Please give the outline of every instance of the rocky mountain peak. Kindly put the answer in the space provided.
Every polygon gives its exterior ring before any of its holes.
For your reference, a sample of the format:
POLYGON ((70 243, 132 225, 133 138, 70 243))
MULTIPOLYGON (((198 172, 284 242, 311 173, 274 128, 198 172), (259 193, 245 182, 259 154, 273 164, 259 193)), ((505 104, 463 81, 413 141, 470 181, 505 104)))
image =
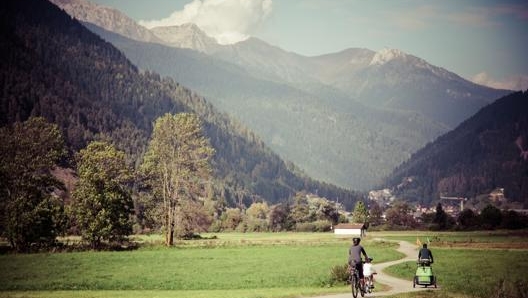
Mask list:
POLYGON ((139 25, 133 20, 118 10, 108 7, 92 3, 86 0, 48 0, 62 9, 71 16, 80 21, 91 23, 104 29, 138 41, 153 42, 161 42, 158 38, 147 29, 139 25))
POLYGON ((396 49, 383 49, 379 51, 373 56, 373 57, 370 63, 370 65, 382 65, 386 63, 395 59, 402 58, 406 58, 407 54, 400 50, 396 49))
POLYGON ((209 36, 196 25, 192 23, 188 23, 177 26, 173 26, 155 27, 149 30, 165 43, 170 46, 180 48, 186 48, 195 50, 206 53, 214 52, 219 46, 215 39, 209 36))

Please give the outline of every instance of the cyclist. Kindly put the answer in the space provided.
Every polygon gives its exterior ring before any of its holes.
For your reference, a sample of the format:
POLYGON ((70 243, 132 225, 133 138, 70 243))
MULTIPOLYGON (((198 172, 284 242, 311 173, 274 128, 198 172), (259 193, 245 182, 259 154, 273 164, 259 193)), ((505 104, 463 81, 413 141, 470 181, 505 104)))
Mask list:
POLYGON ((361 254, 363 254, 365 258, 365 260, 368 260, 368 256, 364 248, 360 244, 361 239, 357 237, 354 237, 352 246, 349 249, 349 265, 353 268, 358 271, 358 274, 360 278, 360 284, 363 289, 364 285, 364 282, 363 265, 361 257, 361 254))
POLYGON ((418 262, 421 264, 428 265, 433 263, 434 262, 432 253, 430 249, 428 249, 427 244, 423 244, 422 250, 421 248, 418 255, 418 262))

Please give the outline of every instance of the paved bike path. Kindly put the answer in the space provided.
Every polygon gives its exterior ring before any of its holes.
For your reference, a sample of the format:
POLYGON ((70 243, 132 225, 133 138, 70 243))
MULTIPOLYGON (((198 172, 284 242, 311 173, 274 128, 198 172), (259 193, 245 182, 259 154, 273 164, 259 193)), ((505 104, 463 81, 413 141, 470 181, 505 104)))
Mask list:
MULTIPOLYGON (((372 264, 377 273, 374 278, 377 282, 389 287, 389 290, 379 292, 375 288, 373 293, 365 294, 365 297, 377 297, 409 292, 426 290, 432 288, 427 288, 417 285, 415 289, 411 280, 406 280, 387 275, 382 271, 387 267, 397 264, 409 261, 415 261, 417 258, 417 249, 414 244, 412 244, 406 241, 399 241, 399 247, 397 250, 405 254, 404 258, 394 261, 387 262, 376 264, 372 264)), ((343 294, 337 294, 314 297, 311 298, 350 298, 352 293, 348 292, 343 294)), ((414 276, 414 272, 410 272, 410 277, 414 276)), ((359 293, 357 297, 361 297, 359 293)))

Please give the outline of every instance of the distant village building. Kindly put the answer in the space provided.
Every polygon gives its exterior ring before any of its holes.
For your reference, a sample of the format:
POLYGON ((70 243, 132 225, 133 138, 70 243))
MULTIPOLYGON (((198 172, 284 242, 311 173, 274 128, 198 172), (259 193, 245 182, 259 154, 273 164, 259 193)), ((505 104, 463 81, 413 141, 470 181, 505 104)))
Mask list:
POLYGON ((369 192, 368 197, 369 200, 377 202, 379 206, 386 206, 391 204, 395 199, 390 189, 383 189, 381 190, 373 190, 369 192))
POLYGON ((499 203, 503 203, 507 201, 504 195, 504 188, 497 188, 490 192, 490 193, 488 196, 491 202, 492 202, 495 204, 499 203))
POLYGON ((464 210, 464 202, 467 202, 468 199, 464 197, 456 197, 440 196, 441 203, 443 208, 444 212, 455 218, 464 210))
POLYGON ((519 214, 526 216, 528 216, 528 209, 509 209, 509 211, 513 211, 519 214))
POLYGON ((351 224, 339 224, 334 227, 334 234, 337 235, 346 235, 360 237, 364 237, 366 234, 366 225, 362 223, 353 223, 351 224))

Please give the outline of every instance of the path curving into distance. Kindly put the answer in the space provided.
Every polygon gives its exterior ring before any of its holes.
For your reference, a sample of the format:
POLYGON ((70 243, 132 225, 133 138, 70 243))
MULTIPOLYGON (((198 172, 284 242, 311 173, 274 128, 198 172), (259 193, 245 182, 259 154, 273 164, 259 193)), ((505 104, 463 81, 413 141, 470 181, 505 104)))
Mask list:
MULTIPOLYGON (((433 288, 429 287, 427 288, 418 285, 414 289, 412 281, 398 278, 388 275, 383 272, 384 269, 390 266, 409 261, 416 261, 418 253, 415 245, 405 241, 399 241, 399 247, 397 250, 405 254, 404 258, 394 261, 387 262, 376 264, 372 264, 377 273, 375 276, 375 280, 379 283, 388 286, 390 290, 381 291, 377 292, 374 288, 374 292, 369 294, 365 294, 365 297, 378 297, 416 291, 421 291, 433 288)), ((336 294, 312 297, 313 298, 348 298, 352 297, 351 292, 340 294, 336 294)), ((359 293, 357 297, 361 297, 359 293)))

